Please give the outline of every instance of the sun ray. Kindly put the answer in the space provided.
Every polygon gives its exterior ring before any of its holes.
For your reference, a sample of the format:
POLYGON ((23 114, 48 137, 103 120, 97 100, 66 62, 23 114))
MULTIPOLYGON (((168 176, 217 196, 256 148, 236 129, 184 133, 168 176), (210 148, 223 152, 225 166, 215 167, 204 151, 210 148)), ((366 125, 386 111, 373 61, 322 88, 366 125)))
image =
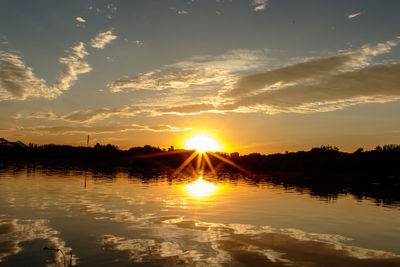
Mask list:
POLYGON ((179 173, 194 159, 198 153, 196 150, 195 152, 194 152, 179 166, 172 175, 173 176, 177 175, 179 173))
POLYGON ((215 169, 214 169, 210 160, 207 154, 207 152, 204 153, 204 158, 211 171, 213 175, 216 175, 215 169))
POLYGON ((210 152, 210 154, 219 159, 222 161, 223 161, 234 167, 239 170, 251 176, 255 177, 256 175, 250 171, 235 163, 230 160, 225 158, 221 156, 216 153, 210 152))
POLYGON ((201 168, 202 157, 202 153, 198 153, 198 156, 196 166, 196 170, 198 174, 201 170, 200 168, 201 168))

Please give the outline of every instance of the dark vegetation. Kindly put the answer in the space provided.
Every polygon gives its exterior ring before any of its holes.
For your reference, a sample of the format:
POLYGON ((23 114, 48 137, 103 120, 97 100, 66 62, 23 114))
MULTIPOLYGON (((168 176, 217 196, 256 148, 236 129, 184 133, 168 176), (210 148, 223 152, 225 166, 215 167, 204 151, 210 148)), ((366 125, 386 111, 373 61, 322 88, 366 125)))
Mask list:
MULTIPOLYGON (((237 153, 228 154, 219 152, 218 155, 241 166, 247 170, 246 176, 257 182, 267 180, 273 183, 300 190, 306 190, 311 194, 326 198, 334 197, 340 194, 351 194, 360 199, 366 197, 373 198, 377 203, 390 204, 400 203, 400 145, 377 146, 374 150, 365 151, 361 148, 352 153, 341 152, 337 147, 329 146, 323 146, 306 151, 292 152, 264 155, 256 153, 241 156, 237 153)), ((42 167, 56 168, 76 168, 114 172, 122 169, 151 176, 151 173, 166 173, 171 174, 194 152, 187 150, 166 150, 147 145, 143 147, 134 147, 127 150, 122 150, 113 145, 103 145, 97 144, 93 147, 78 147, 63 145, 45 145, 39 146, 31 144, 27 145, 20 142, 10 142, 0 137, 0 168, 7 168, 11 166, 29 164, 38 164, 42 167)), ((209 158, 219 173, 234 172, 235 168, 225 163, 210 153, 209 158)), ((188 167, 196 168, 196 157, 188 167)))

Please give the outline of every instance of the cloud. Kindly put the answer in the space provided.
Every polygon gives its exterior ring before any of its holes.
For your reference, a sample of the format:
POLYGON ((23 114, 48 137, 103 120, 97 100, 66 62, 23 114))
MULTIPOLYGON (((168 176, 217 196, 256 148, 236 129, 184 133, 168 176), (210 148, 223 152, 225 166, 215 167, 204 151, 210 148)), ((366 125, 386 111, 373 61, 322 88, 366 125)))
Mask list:
POLYGON ((235 73, 241 71, 247 71, 265 66, 267 61, 266 56, 268 51, 262 50, 258 50, 254 51, 242 49, 237 49, 218 56, 195 56, 183 61, 170 65, 165 66, 163 70, 157 70, 131 77, 125 77, 112 81, 108 85, 112 92, 120 92, 127 89, 136 90, 145 90, 160 91, 168 89, 187 89, 189 92, 194 87, 210 85, 214 84, 214 87, 222 88, 232 83, 235 79, 235 73))
POLYGON ((124 89, 141 90, 164 90, 170 88, 187 88, 193 85, 200 85, 216 81, 221 77, 217 72, 199 71, 177 71, 164 74, 160 74, 160 72, 151 72, 139 75, 135 77, 127 78, 123 78, 116 80, 112 82, 108 85, 113 92, 119 92, 124 89))
POLYGON ((53 120, 58 119, 58 116, 51 112, 33 112, 35 113, 31 113, 28 117, 29 118, 33 118, 44 119, 53 120))
POLYGON ((341 109, 347 106, 365 103, 396 101, 399 97, 398 87, 399 81, 399 64, 379 64, 371 66, 371 57, 390 52, 392 47, 398 45, 398 40, 369 45, 364 45, 359 50, 351 51, 329 57, 313 59, 300 63, 256 74, 241 77, 231 89, 225 92, 221 96, 226 104, 219 107, 220 111, 255 112, 277 113, 282 112, 314 112, 341 109))
POLYGON ((348 71, 355 70, 368 66, 372 57, 382 54, 390 52, 393 47, 398 45, 398 40, 394 41, 389 41, 372 45, 364 45, 359 50, 346 52, 328 57, 311 59, 304 62, 291 65, 261 73, 245 76, 238 80, 233 89, 227 92, 225 96, 239 96, 243 94, 254 95, 260 92, 277 90, 293 83, 306 82, 317 82, 322 78, 348 71))
POLYGON ((37 78, 34 74, 31 68, 26 66, 22 59, 17 55, 1 51, 0 52, 0 100, 16 99, 23 100, 29 97, 42 97, 52 99, 61 94, 61 92, 58 88, 52 87, 48 87, 44 79, 37 78))
POLYGON ((58 96, 64 91, 69 89, 72 85, 74 81, 78 80, 78 75, 86 73, 92 70, 89 64, 83 60, 88 54, 85 49, 85 44, 81 41, 79 44, 71 48, 70 48, 68 57, 60 57, 59 62, 65 65, 58 79, 53 86, 48 86, 45 80, 36 77, 31 68, 26 66, 22 59, 17 55, 1 51, 0 52, 0 100, 14 99, 23 100, 29 97, 40 97, 49 99, 53 99, 58 96))
POLYGON ((356 50, 341 51, 329 57, 313 58, 297 63, 260 72, 270 61, 265 50, 250 51, 246 50, 236 50, 217 56, 196 56, 159 69, 132 77, 123 77, 107 84, 114 93, 129 90, 151 90, 152 101, 144 101, 134 106, 127 106, 120 108, 102 108, 91 110, 79 110, 59 116, 46 113, 42 114, 31 114, 31 117, 37 117, 84 123, 106 119, 112 116, 133 116, 146 113, 152 116, 158 116, 166 114, 187 115, 206 113, 222 113, 235 112, 242 113, 261 112, 272 114, 283 112, 294 112, 298 113, 331 111, 365 103, 383 103, 397 100, 399 96, 397 86, 400 82, 398 78, 399 68, 398 64, 373 64, 374 57, 390 52, 398 43, 400 39, 363 46, 356 50))
POLYGON ((88 63, 82 60, 88 54, 85 49, 85 44, 81 42, 78 45, 71 48, 69 57, 60 57, 59 62, 65 65, 59 78, 53 86, 48 86, 45 80, 36 77, 31 68, 26 66, 22 59, 17 55, 0 51, 0 100, 16 99, 20 100, 24 100, 29 97, 40 97, 49 99, 53 99, 63 93, 61 91, 68 90, 76 79, 78 75, 91 71, 91 68, 88 63))
POLYGON ((83 42, 81 42, 76 46, 72 47, 71 49, 77 57, 82 58, 83 58, 88 55, 88 53, 85 49, 85 45, 86 46, 83 42))
POLYGON ((348 15, 348 19, 351 19, 356 17, 360 15, 362 13, 360 12, 352 14, 350 14, 348 15))
POLYGON ((194 56, 190 58, 176 63, 171 65, 167 65, 166 68, 171 68, 192 70, 196 70, 200 69, 209 71, 216 70, 219 72, 227 72, 232 73, 248 71, 258 69, 267 65, 269 61, 269 50, 265 49, 256 50, 240 49, 236 49, 227 52, 223 54, 214 56, 212 55, 208 55, 194 56))
POLYGON ((217 113, 238 112, 242 113, 261 112, 272 114, 283 112, 294 112, 298 113, 330 111, 364 103, 383 103, 397 100, 399 96, 397 84, 400 84, 398 64, 372 64, 375 57, 387 53, 391 52, 392 48, 398 45, 400 38, 393 40, 374 44, 364 45, 360 49, 341 51, 332 56, 308 59, 301 62, 253 74, 247 74, 266 67, 269 60, 265 51, 234 50, 219 56, 197 56, 165 67, 161 70, 157 70, 133 77, 125 77, 109 83, 110 89, 114 92, 119 92, 127 89, 136 90, 152 90, 157 96, 149 103, 140 106, 155 117, 164 114, 191 115, 208 112, 217 113))
POLYGON ((252 0, 251 5, 252 7, 253 5, 253 10, 256 11, 260 11, 265 9, 266 8, 269 1, 270 0, 252 0))
POLYGON ((83 23, 84 23, 87 21, 81 17, 76 17, 76 21, 83 23))
POLYGON ((114 4, 110 3, 105 6, 105 8, 101 7, 101 8, 95 6, 95 3, 92 4, 94 5, 89 5, 88 10, 92 11, 93 12, 97 15, 103 15, 107 18, 112 20, 112 16, 116 13, 118 9, 114 4))
POLYGON ((169 125, 151 125, 149 126, 133 124, 127 125, 116 125, 94 126, 70 126, 66 125, 56 126, 46 126, 24 127, 17 127, 10 130, 20 131, 28 131, 32 133, 40 135, 47 134, 52 134, 56 135, 63 134, 73 134, 77 133, 92 134, 103 134, 118 133, 132 131, 141 131, 164 132, 177 132, 190 130, 193 129, 188 127, 180 128, 169 125))
POLYGON ((106 119, 112 116, 130 117, 134 116, 139 113, 144 112, 144 111, 137 107, 131 107, 128 106, 120 108, 102 108, 91 110, 78 110, 59 116, 51 112, 35 112, 26 117, 31 118, 43 119, 54 120, 61 120, 71 122, 77 122, 84 123, 97 121, 106 119))
POLYGON ((98 120, 102 120, 116 115, 129 117, 137 114, 142 111, 136 107, 125 107, 121 108, 116 108, 112 109, 108 108, 103 108, 92 110, 78 110, 67 114, 60 117, 59 118, 66 121, 75 122, 89 122, 98 120))
POLYGON ((144 41, 136 40, 133 42, 139 47, 143 46, 144 43, 142 42, 144 41))
POLYGON ((384 42, 373 45, 364 45, 360 49, 352 51, 346 51, 330 57, 312 59, 299 63, 255 74, 242 76, 232 86, 226 86, 227 90, 220 90, 217 100, 212 103, 176 105, 156 110, 165 114, 189 115, 210 112, 216 113, 233 112, 247 113, 254 112, 264 112, 270 114, 274 114, 282 112, 294 112, 299 113, 332 111, 355 105, 366 103, 384 103, 400 99, 400 90, 398 86, 400 82, 400 71, 399 64, 379 64, 371 65, 371 59, 376 56, 390 52, 393 47, 398 45, 398 40, 384 42))
MULTIPOLYGON (((20 56, 16 54, 8 52, 0 51, 0 100, 12 100, 10 99, 24 100, 30 97, 39 97, 49 99, 53 99, 62 94, 62 91, 68 90, 78 78, 79 75, 90 72, 93 68, 84 60, 89 53, 86 50, 86 43, 81 42, 67 50, 68 56, 59 58, 59 62, 64 65, 59 77, 53 86, 48 86, 45 80, 35 76, 32 69, 26 65, 20 56)), ((116 38, 110 30, 99 34, 91 40, 91 45, 96 48, 100 49, 116 38)))
MULTIPOLYGON (((98 121, 104 120, 113 116, 126 117, 133 117, 139 114, 147 113, 153 116, 157 116, 166 114, 185 115, 192 115, 207 112, 219 113, 226 112, 226 110, 220 110, 221 106, 217 107, 212 104, 205 103, 201 104, 196 104, 156 108, 150 108, 135 106, 126 106, 122 108, 102 108, 91 110, 78 110, 59 116, 51 112, 34 112, 25 117, 30 118, 50 120, 58 120, 79 123, 92 123, 98 121)), ((149 126, 150 129, 171 129, 179 130, 179 128, 168 126, 152 126, 154 127, 149 126)), ((17 119, 24 118, 20 113, 17 119)), ((228 109, 227 105, 223 108, 228 109)))
POLYGON ((113 35, 112 30, 108 30, 108 31, 101 33, 99 33, 96 37, 91 40, 91 46, 94 48, 98 49, 102 49, 104 48, 106 44, 110 43, 111 41, 116 39, 118 37, 115 35, 113 35))
POLYGON ((111 13, 116 13, 117 9, 117 7, 113 4, 111 3, 106 6, 108 10, 110 10, 111 13))
MULTIPOLYGON (((344 108, 348 106, 365 103, 383 103, 400 99, 400 63, 395 64, 379 65, 365 68, 358 70, 329 75, 311 80, 299 80, 291 82, 290 77, 287 81, 283 80, 276 88, 271 87, 269 83, 264 84, 266 89, 253 95, 248 95, 238 98, 232 106, 252 108, 256 111, 263 111, 267 113, 292 112, 311 112, 330 111, 344 108)), ((259 88, 261 84, 256 83, 260 80, 268 79, 270 73, 266 72, 257 76, 247 77, 240 81, 240 88, 259 88)))
POLYGON ((211 104, 204 103, 202 104, 198 104, 186 105, 170 107, 157 109, 153 112, 156 114, 167 114, 186 115, 190 115, 199 114, 205 112, 213 112, 218 113, 218 109, 215 105, 211 104))
POLYGON ((67 57, 63 57, 59 59, 59 62, 65 65, 58 80, 56 81, 55 86, 61 90, 68 90, 72 85, 78 78, 78 75, 86 73, 91 71, 92 69, 88 63, 82 60, 88 54, 85 49, 85 44, 81 42, 76 46, 75 46, 70 49, 74 52, 67 57))

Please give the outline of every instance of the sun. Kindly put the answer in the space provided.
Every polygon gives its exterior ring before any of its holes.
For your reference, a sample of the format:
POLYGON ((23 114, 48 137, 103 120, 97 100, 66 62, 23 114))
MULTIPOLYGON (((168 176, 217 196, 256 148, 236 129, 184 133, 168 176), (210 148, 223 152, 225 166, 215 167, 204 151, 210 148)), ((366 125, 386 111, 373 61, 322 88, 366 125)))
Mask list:
POLYGON ((185 148, 191 150, 195 150, 200 153, 203 153, 207 151, 220 151, 221 149, 221 145, 212 137, 206 134, 202 133, 203 134, 197 134, 187 139, 185 143, 185 148))

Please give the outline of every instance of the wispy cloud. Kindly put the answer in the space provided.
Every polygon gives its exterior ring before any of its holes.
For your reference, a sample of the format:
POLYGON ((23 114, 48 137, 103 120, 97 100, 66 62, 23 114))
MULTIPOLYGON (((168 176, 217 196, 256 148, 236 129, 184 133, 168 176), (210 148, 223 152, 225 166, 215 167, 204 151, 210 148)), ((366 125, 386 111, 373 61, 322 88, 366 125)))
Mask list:
POLYGON ((195 86, 216 83, 224 83, 218 86, 230 84, 236 72, 241 72, 259 68, 266 65, 267 59, 268 51, 262 50, 251 51, 251 50, 238 49, 218 56, 212 56, 208 55, 202 56, 195 56, 183 61, 171 65, 165 66, 161 71, 161 69, 131 77, 124 77, 111 82, 108 85, 112 92, 120 92, 127 89, 136 90, 148 90, 159 91, 169 89, 176 89, 189 88, 195 86))
POLYGON ((117 35, 113 35, 112 30, 108 30, 108 31, 101 33, 99 33, 96 37, 91 40, 91 46, 94 48, 98 49, 102 49, 109 43, 113 40, 117 39, 117 35))
POLYGON ((252 6, 254 11, 259 11, 263 10, 267 7, 269 0, 252 0, 251 5, 252 6))
POLYGON ((78 79, 78 75, 91 71, 92 69, 88 63, 83 60, 88 54, 85 49, 85 44, 81 42, 69 50, 69 56, 60 58, 59 62, 65 65, 59 78, 53 86, 48 86, 45 80, 36 77, 31 68, 26 66, 22 59, 17 55, 0 51, 0 100, 13 99, 25 100, 28 97, 41 97, 49 99, 53 99, 61 94, 63 90, 68 90, 74 82, 78 79))
POLYGON ((389 41, 372 45, 364 45, 358 50, 352 51, 348 51, 328 57, 311 59, 304 62, 295 64, 261 73, 245 76, 239 79, 232 89, 226 92, 226 96, 240 96, 244 94, 251 95, 256 95, 261 92, 277 90, 297 83, 317 82, 324 78, 340 73, 359 69, 370 65, 370 59, 378 55, 390 52, 393 47, 398 45, 398 40, 393 41, 389 41))
POLYGON ((102 108, 91 110, 78 110, 68 113, 64 115, 58 116, 52 112, 35 112, 30 114, 27 118, 35 118, 53 120, 61 120, 71 122, 82 122, 86 123, 106 119, 112 116, 129 117, 135 116, 137 114, 144 111, 136 107, 125 107, 121 108, 102 108))
POLYGON ((348 15, 348 19, 351 19, 356 17, 362 14, 360 13, 362 12, 358 12, 356 13, 350 14, 348 15))
POLYGON ((382 64, 373 63, 374 57, 390 52, 392 48, 398 45, 400 38, 371 45, 365 45, 356 50, 341 51, 333 56, 308 59, 302 62, 260 72, 253 73, 265 67, 269 61, 266 54, 259 51, 252 51, 231 52, 218 56, 199 56, 167 66, 162 70, 158 70, 133 77, 122 78, 112 82, 108 85, 114 93, 126 90, 148 90, 152 96, 152 101, 145 101, 134 106, 127 106, 120 108, 104 108, 92 110, 78 110, 65 115, 55 116, 43 113, 41 118, 56 119, 67 121, 84 123, 107 119, 112 116, 134 116, 145 113, 152 116, 158 116, 166 114, 185 115, 191 115, 203 113, 220 113, 237 112, 242 113, 261 112, 271 114, 286 112, 304 113, 309 112, 322 112, 342 109, 349 106, 367 103, 381 103, 393 101, 400 99, 400 90, 398 86, 400 82, 400 63, 382 64))
POLYGON ((364 45, 360 49, 343 51, 333 56, 308 59, 302 62, 249 75, 244 73, 264 68, 268 62, 267 53, 254 52, 239 50, 218 56, 199 56, 167 66, 162 70, 158 70, 133 77, 125 77, 109 83, 110 89, 114 92, 119 92, 127 89, 138 90, 152 90, 160 96, 150 103, 141 106, 153 115, 171 114, 184 115, 189 115, 207 112, 219 113, 230 112, 264 112, 269 114, 283 112, 314 112, 329 111, 363 103, 379 103, 397 100, 399 95, 395 86, 400 82, 396 75, 398 68, 397 64, 379 65, 371 65, 374 57, 390 52, 399 42, 399 37, 394 40, 370 45, 364 45))
POLYGON ((186 115, 192 115, 202 113, 203 111, 210 112, 214 112, 218 113, 218 109, 215 105, 211 104, 204 103, 202 104, 198 104, 186 105, 171 107, 161 108, 154 110, 155 115, 156 114, 167 114, 186 115))
MULTIPOLYGON (((47 85, 45 80, 40 78, 36 77, 31 68, 27 66, 19 55, 15 53, 0 51, 0 100, 9 100, 14 99, 23 100, 29 97, 38 97, 52 99, 62 94, 62 91, 68 90, 78 78, 79 75, 90 72, 93 68, 84 60, 89 53, 86 50, 86 43, 80 42, 67 50, 67 56, 59 58, 59 62, 65 66, 55 84, 51 86, 47 85)), ((110 30, 96 36, 91 43, 96 48, 100 49, 116 38, 110 30)))
MULTIPOLYGON (((31 118, 46 119, 51 120, 55 120, 60 118, 52 112, 35 112, 26 117, 31 118)), ((19 118, 20 118, 24 117, 20 114, 19 118)))
POLYGON ((193 85, 201 85, 212 82, 218 80, 221 76, 217 72, 197 71, 179 71, 162 74, 158 71, 156 72, 151 72, 139 75, 135 77, 129 78, 122 78, 114 81, 109 84, 109 86, 113 92, 119 92, 123 90, 129 88, 135 90, 164 90, 170 88, 187 88, 193 85))
POLYGON ((94 2, 92 6, 91 4, 87 9, 93 12, 97 15, 102 15, 109 19, 112 19, 114 15, 117 11, 118 9, 114 4, 110 3, 105 6, 105 8, 97 6, 96 6, 94 2))
POLYGON ((144 42, 139 40, 135 40, 134 43, 139 47, 143 46, 144 44, 144 42))
POLYGON ((140 125, 136 124, 120 125, 112 125, 96 126, 72 126, 68 125, 52 126, 46 126, 24 127, 20 126, 12 129, 11 130, 22 132, 23 131, 28 131, 32 133, 40 135, 47 134, 52 134, 56 135, 61 134, 73 134, 77 133, 92 134, 102 134, 119 133, 131 131, 141 131, 164 132, 177 132, 191 130, 192 128, 188 127, 182 128, 176 127, 169 125, 140 125))
POLYGON ((29 97, 43 97, 51 99, 61 94, 61 92, 58 88, 52 87, 48 87, 43 79, 37 78, 34 74, 31 68, 26 66, 22 59, 17 55, 1 51, 0 52, 0 100, 15 99, 23 100, 29 97))
POLYGON ((325 58, 319 58, 281 68, 242 77, 238 81, 231 90, 226 92, 222 97, 226 100, 231 100, 227 106, 231 108, 253 109, 257 111, 264 111, 268 113, 273 113, 285 111, 296 112, 313 112, 339 109, 349 105, 364 103, 392 101, 398 99, 399 93, 397 88, 400 81, 398 77, 399 64, 377 65, 371 66, 370 59, 375 56, 390 52, 392 47, 398 45, 398 40, 380 43, 373 45, 364 45, 361 49, 340 54, 325 58))
POLYGON ((62 115, 58 115, 50 111, 48 112, 34 112, 28 115, 23 115, 18 112, 18 119, 24 118, 25 119, 32 119, 55 120, 69 122, 86 124, 95 122, 105 120, 113 116, 124 117, 133 117, 139 114, 148 113, 152 112, 151 110, 147 110, 139 107, 131 106, 126 106, 121 108, 101 108, 90 110, 91 109, 83 110, 76 110, 62 115))
POLYGON ((87 21, 81 17, 76 17, 76 21, 83 23, 84 23, 87 21))
POLYGON ((85 44, 81 42, 78 45, 71 48, 72 54, 67 57, 63 57, 59 59, 59 62, 65 65, 65 66, 60 76, 55 85, 55 86, 61 90, 68 90, 72 86, 73 82, 78 79, 78 75, 86 73, 92 70, 91 66, 85 61, 82 59, 88 55, 85 49, 85 44))
MULTIPOLYGON (((233 107, 238 108, 247 108, 268 113, 291 112, 303 113, 304 112, 320 112, 341 109, 348 106, 365 103, 379 103, 392 101, 400 99, 400 89, 398 86, 400 83, 400 64, 379 65, 365 68, 359 70, 344 72, 339 72, 335 74, 310 80, 283 81, 274 88, 268 84, 264 84, 267 88, 252 95, 248 94, 234 100, 233 107)), ((259 79, 268 78, 269 73, 267 72, 258 76, 247 77, 242 80, 240 84, 241 88, 251 87, 255 79, 259 79)))
POLYGON ((188 11, 184 10, 179 10, 178 9, 177 14, 181 15, 185 15, 189 13, 188 11))
POLYGON ((79 43, 79 44, 71 48, 71 49, 78 58, 83 58, 88 55, 88 53, 85 48, 87 46, 82 42, 79 43))

